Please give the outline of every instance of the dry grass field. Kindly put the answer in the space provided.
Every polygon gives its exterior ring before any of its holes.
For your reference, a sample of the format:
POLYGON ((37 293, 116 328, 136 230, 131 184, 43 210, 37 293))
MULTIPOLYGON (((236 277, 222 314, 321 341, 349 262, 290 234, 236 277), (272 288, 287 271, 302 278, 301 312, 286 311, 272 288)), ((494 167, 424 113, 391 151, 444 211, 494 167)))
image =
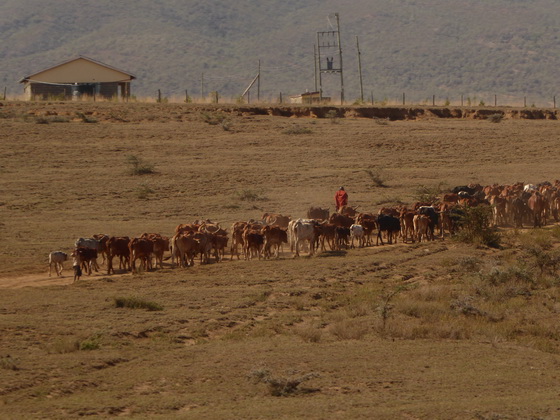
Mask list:
POLYGON ((95 273, 73 284, 69 261, 62 278, 48 277, 47 254, 55 250, 70 251, 76 238, 101 233, 136 236, 148 231, 171 235, 176 225, 206 217, 225 226, 272 211, 300 218, 311 204, 333 208, 333 193, 344 184, 352 204, 373 212, 382 206, 415 201, 422 192, 475 182, 480 184, 553 181, 558 177, 560 129, 558 120, 505 119, 499 123, 473 118, 421 118, 395 121, 367 118, 319 118, 267 115, 267 109, 164 104, 60 103, 4 102, 0 108, 0 419, 89 417, 294 419, 560 419, 560 252, 560 228, 550 225, 543 229, 502 229, 500 249, 462 243, 450 238, 429 243, 389 245, 292 258, 288 251, 277 261, 227 261, 184 269, 170 267, 136 275, 95 273), (147 174, 133 174, 133 159, 147 174), (121 301, 136 303, 137 307, 117 305, 121 301))

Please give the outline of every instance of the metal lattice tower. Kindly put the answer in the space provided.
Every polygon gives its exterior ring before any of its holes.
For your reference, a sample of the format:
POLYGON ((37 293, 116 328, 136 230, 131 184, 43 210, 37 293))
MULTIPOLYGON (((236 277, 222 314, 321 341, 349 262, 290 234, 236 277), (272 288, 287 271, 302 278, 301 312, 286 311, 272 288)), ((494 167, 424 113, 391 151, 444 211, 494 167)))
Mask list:
POLYGON ((323 74, 340 74, 341 98, 341 106, 344 102, 343 63, 342 58, 342 52, 340 38, 339 13, 335 13, 334 15, 336 19, 336 27, 329 31, 325 31, 317 32, 317 65, 319 76, 319 89, 321 102, 323 97, 323 74))

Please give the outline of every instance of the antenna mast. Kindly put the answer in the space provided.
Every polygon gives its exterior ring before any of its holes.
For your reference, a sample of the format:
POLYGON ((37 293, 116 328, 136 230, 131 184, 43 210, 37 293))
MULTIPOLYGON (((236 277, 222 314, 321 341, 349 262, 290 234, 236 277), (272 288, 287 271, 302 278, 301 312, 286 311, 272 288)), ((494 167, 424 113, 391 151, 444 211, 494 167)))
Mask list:
POLYGON ((341 98, 341 106, 344 102, 343 63, 342 58, 342 52, 340 38, 340 33, 339 14, 335 12, 336 22, 336 27, 330 27, 333 30, 317 32, 317 55, 319 74, 319 87, 320 99, 322 102, 323 96, 323 79, 322 74, 340 74, 341 98))

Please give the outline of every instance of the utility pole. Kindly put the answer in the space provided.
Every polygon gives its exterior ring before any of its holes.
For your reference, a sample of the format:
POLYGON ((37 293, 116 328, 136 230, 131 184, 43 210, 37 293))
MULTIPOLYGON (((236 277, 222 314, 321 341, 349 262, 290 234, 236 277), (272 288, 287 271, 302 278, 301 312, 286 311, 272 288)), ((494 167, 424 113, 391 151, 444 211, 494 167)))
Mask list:
POLYGON ((260 91, 261 73, 261 61, 259 58, 258 63, 258 71, 257 90, 257 102, 260 102, 260 91))
POLYGON ((360 86, 361 101, 363 104, 364 99, 363 86, 362 72, 361 59, 361 52, 360 52, 358 36, 356 36, 356 42, 358 57, 359 76, 360 86))
POLYGON ((315 44, 314 47, 314 84, 315 88, 314 91, 317 92, 318 90, 317 70, 317 49, 315 44))

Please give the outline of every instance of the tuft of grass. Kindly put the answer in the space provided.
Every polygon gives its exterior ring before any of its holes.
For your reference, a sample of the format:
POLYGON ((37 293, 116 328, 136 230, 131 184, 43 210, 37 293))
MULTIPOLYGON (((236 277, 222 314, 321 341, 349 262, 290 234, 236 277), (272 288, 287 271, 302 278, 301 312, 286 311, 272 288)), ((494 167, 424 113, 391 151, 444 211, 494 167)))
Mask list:
POLYGON ((357 319, 343 319, 343 320, 336 322, 329 326, 329 332, 334 336, 340 340, 359 340, 363 338, 369 331, 369 326, 361 320, 357 319))
POLYGON ((147 163, 142 160, 134 155, 128 155, 126 158, 126 163, 130 166, 129 171, 129 175, 144 175, 151 174, 155 173, 154 164, 147 163))
POLYGON ((266 201, 269 199, 261 192, 263 191, 257 191, 249 189, 244 189, 236 192, 235 195, 238 200, 245 201, 253 202, 256 201, 266 201))
POLYGON ((385 126, 388 125, 389 125, 389 123, 387 119, 383 119, 378 117, 373 116, 375 117, 372 117, 373 120, 376 124, 385 126))
POLYGON ((222 113, 212 112, 201 112, 201 117, 203 121, 210 125, 223 125, 223 123, 227 120, 227 116, 226 115, 222 113))
POLYGON ((145 309, 152 311, 159 311, 163 310, 163 306, 155 302, 146 300, 138 297, 115 297, 114 300, 115 307, 120 308, 145 309))
POLYGON ((98 121, 98 120, 85 114, 80 112, 76 112, 77 117, 81 119, 83 123, 97 123, 98 121))
POLYGON ((273 396, 288 396, 298 394, 313 392, 313 389, 297 389, 302 383, 320 376, 319 374, 312 372, 307 374, 299 375, 295 372, 285 377, 274 376, 272 372, 267 368, 261 367, 250 372, 249 377, 254 383, 263 383, 267 385, 269 394, 273 396))
POLYGON ((374 187, 386 188, 387 186, 384 179, 383 180, 382 174, 380 169, 374 169, 370 168, 365 170, 366 173, 373 183, 374 187))
POLYGON ((138 199, 147 200, 151 197, 149 196, 154 193, 154 190, 149 187, 149 186, 145 184, 141 184, 136 191, 136 196, 138 199))
POLYGON ((492 114, 487 117, 487 120, 493 123, 499 123, 503 120, 504 116, 503 114, 499 113, 494 113, 496 114, 492 114))
POLYGON ((311 134, 312 130, 309 128, 299 125, 293 124, 293 125, 287 128, 282 131, 283 134, 294 135, 298 135, 311 134))
POLYGON ((330 120, 332 124, 337 124, 339 123, 339 119, 337 111, 333 109, 331 109, 325 114, 325 118, 331 119, 330 120))
POLYGON ((20 369, 17 365, 17 360, 16 360, 9 355, 7 355, 3 357, 0 357, 0 368, 3 369, 16 371, 20 369))

